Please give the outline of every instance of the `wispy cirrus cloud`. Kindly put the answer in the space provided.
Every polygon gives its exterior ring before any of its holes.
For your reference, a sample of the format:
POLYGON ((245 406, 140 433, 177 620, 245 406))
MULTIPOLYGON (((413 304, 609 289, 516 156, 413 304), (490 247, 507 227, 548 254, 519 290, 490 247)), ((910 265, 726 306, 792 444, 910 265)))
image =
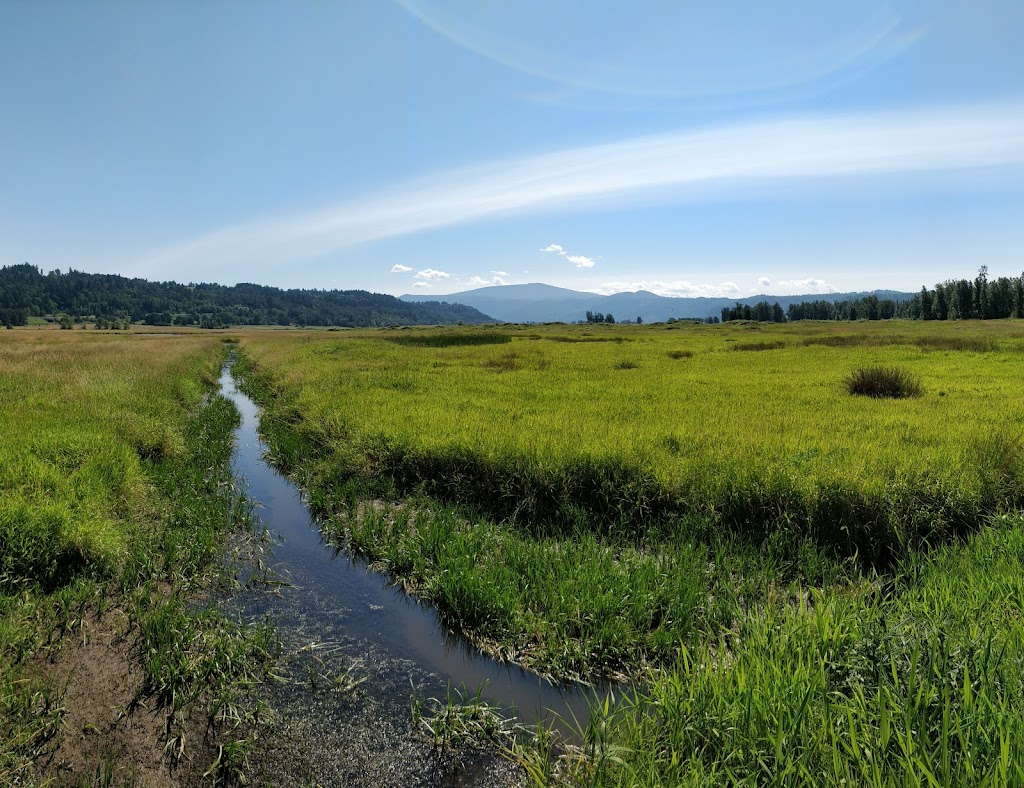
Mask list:
MULTIPOLYGON (((216 260, 224 264, 271 265, 311 259, 357 244, 439 228, 530 213, 580 210, 628 204, 639 199, 663 202, 700 196, 710 186, 741 196, 756 185, 770 182, 864 176, 874 177, 1024 164, 1024 101, 885 112, 791 117, 644 137, 505 160, 454 170, 394 185, 376 194, 362 195, 315 211, 222 228, 151 253, 125 268, 137 274, 156 275, 192 265, 208 272, 216 260)), ((552 244, 546 251, 565 252, 552 244)))

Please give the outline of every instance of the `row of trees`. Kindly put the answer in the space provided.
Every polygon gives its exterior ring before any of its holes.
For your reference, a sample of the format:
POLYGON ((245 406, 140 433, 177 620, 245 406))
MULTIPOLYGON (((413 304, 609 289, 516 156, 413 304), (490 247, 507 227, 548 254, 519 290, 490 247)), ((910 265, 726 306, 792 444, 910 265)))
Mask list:
POLYGON ((99 318, 162 325, 185 325, 214 327, 230 325, 320 325, 349 327, 493 322, 472 306, 434 302, 408 303, 391 296, 360 291, 288 290, 257 285, 180 284, 81 272, 55 270, 46 274, 31 264, 0 267, 0 319, 7 315, 10 324, 22 324, 30 316, 66 314, 75 322, 99 318))
POLYGON ((838 320, 842 321, 863 319, 870 320, 890 319, 896 317, 913 319, 908 301, 900 301, 889 299, 880 299, 876 296, 872 295, 864 298, 832 302, 825 300, 818 300, 790 305, 787 311, 788 321, 807 320, 838 320))
POLYGON ((733 307, 726 307, 722 308, 721 320, 725 322, 733 320, 751 320, 759 322, 775 322, 779 323, 786 322, 786 315, 779 303, 770 304, 766 301, 762 301, 753 306, 738 303, 733 307))
POLYGON ((1024 274, 1020 277, 1001 277, 989 280, 987 266, 982 266, 975 280, 951 280, 939 285, 932 290, 925 288, 908 303, 912 317, 929 320, 1024 318, 1024 274))
MULTIPOLYGON (((599 312, 595 313, 589 310, 585 313, 585 322, 589 324, 602 323, 614 324, 616 321, 613 315, 610 313, 606 315, 599 312)), ((638 325, 644 323, 642 316, 637 316, 634 322, 638 325)), ((630 321, 626 320, 627 324, 630 321)))
POLYGON ((1024 318, 1024 276, 989 279, 987 266, 982 266, 976 279, 949 280, 930 289, 923 286, 921 292, 905 300, 880 299, 874 295, 858 299, 839 301, 818 300, 791 304, 781 321, 778 317, 782 311, 778 304, 770 306, 764 301, 752 308, 741 304, 722 310, 722 320, 752 320, 764 322, 777 322, 807 320, 882 320, 895 318, 921 320, 951 320, 1024 318))

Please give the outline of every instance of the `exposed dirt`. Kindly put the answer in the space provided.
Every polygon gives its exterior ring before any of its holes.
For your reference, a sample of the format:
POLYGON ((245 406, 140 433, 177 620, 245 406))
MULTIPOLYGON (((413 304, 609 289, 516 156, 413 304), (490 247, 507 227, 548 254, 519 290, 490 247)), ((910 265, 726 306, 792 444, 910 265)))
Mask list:
POLYGON ((203 741, 205 720, 202 714, 194 714, 185 724, 185 758, 176 760, 165 751, 168 712, 136 696, 142 684, 142 671, 133 660, 136 642, 124 611, 114 608, 101 617, 93 615, 83 620, 80 632, 67 636, 57 656, 39 666, 40 671, 64 690, 62 704, 65 708, 62 730, 49 756, 37 764, 37 778, 56 786, 101 783, 108 780, 112 784, 162 787, 198 784, 214 757, 210 745, 203 741))

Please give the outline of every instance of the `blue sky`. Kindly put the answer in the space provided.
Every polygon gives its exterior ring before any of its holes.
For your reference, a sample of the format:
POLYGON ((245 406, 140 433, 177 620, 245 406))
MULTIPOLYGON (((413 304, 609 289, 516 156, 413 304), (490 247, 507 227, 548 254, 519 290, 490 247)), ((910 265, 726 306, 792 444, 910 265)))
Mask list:
POLYGON ((178 280, 443 294, 494 283, 542 282, 601 293, 644 288, 667 295, 739 295, 913 288, 989 268, 991 275, 1020 275, 1024 265, 1024 7, 1022 0, 829 0, 632 2, 519 0, 512 2, 357 0, 330 2, 90 2, 9 0, 0 6, 0 262, 178 280))

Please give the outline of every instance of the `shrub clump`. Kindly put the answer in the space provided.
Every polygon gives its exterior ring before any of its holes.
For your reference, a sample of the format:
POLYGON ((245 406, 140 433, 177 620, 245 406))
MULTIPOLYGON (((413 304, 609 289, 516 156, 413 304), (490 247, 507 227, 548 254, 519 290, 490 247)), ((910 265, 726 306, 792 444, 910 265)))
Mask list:
POLYGON ((922 396, 923 390, 920 380, 909 372, 901 368, 876 366, 858 368, 851 373, 845 382, 847 390, 850 394, 882 398, 908 398, 922 396))

